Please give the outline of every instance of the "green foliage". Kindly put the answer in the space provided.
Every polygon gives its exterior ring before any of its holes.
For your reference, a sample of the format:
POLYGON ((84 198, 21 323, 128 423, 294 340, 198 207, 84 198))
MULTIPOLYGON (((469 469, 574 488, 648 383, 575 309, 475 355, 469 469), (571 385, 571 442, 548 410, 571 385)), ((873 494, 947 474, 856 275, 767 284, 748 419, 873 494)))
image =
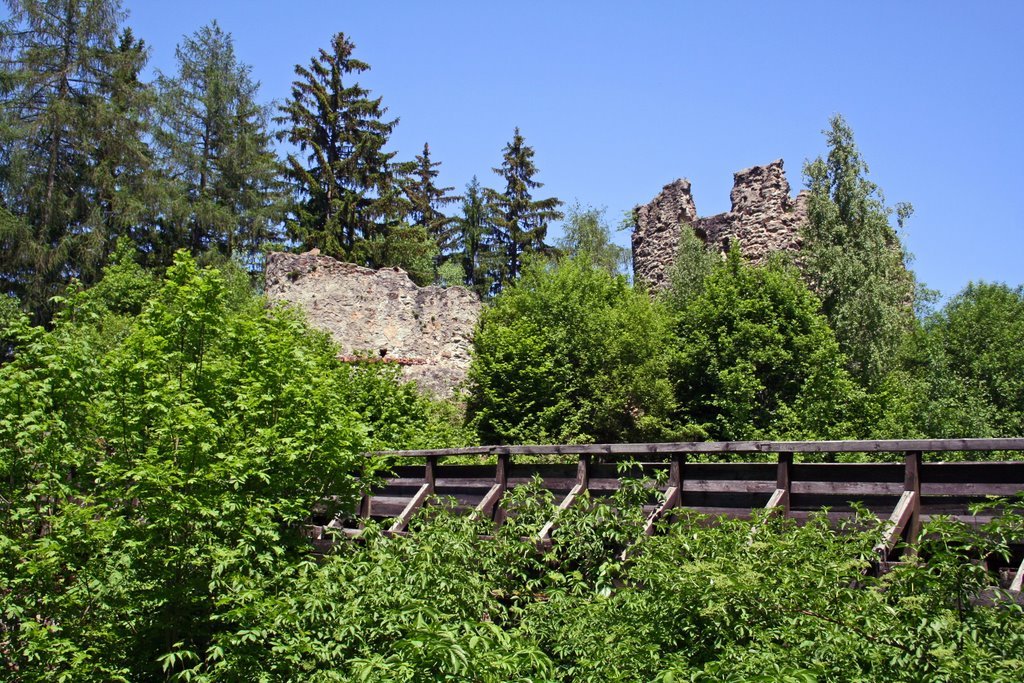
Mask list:
POLYGON ((494 288, 494 279, 497 268, 497 259, 500 255, 496 251, 494 240, 493 215, 493 208, 485 199, 484 192, 475 175, 467 186, 462 202, 462 214, 457 224, 460 233, 459 242, 461 246, 460 260, 465 274, 465 285, 482 297, 488 296, 494 288))
POLYGON ((161 228, 154 247, 166 262, 178 247, 189 249, 194 254, 213 249, 228 257, 238 253, 251 259, 263 244, 275 238, 282 199, 277 180, 277 159, 271 147, 268 107, 257 104, 258 84, 252 80, 249 66, 238 63, 231 35, 223 31, 215 21, 185 38, 176 50, 177 70, 173 76, 161 75, 157 80, 159 122, 155 135, 166 185, 161 228))
POLYGON ((369 263, 379 267, 401 267, 417 285, 424 286, 433 284, 436 278, 435 264, 439 255, 437 243, 423 226, 401 224, 392 228, 384 235, 360 242, 349 256, 356 263, 369 263))
MULTIPOLYGON (((890 226, 889 217, 893 210, 887 207, 878 187, 866 178, 868 170, 856 147, 851 130, 841 116, 836 115, 826 133, 829 152, 826 159, 819 158, 805 165, 804 173, 809 191, 808 216, 802 231, 803 244, 802 259, 806 274, 822 302, 822 308, 848 361, 847 365, 852 375, 865 387, 873 387, 893 368, 903 336, 912 328, 914 279, 905 262, 906 255, 895 230, 890 226)), ((900 226, 913 210, 902 203, 895 208, 900 226)))
POLYGON ((7 0, 10 19, 0 34, 0 112, 0 196, 4 197, 0 221, 0 282, 5 294, 18 296, 37 321, 47 321, 53 312, 49 299, 61 291, 70 275, 89 282, 96 280, 116 236, 129 233, 145 211, 140 199, 140 184, 148 164, 148 151, 143 141, 147 90, 136 78, 147 60, 142 44, 126 31, 118 39, 123 12, 118 0, 71 3, 60 0, 7 0))
POLYGON ((591 207, 583 208, 578 203, 569 208, 563 228, 564 235, 559 241, 558 246, 561 251, 571 257, 583 260, 595 268, 602 269, 614 275, 624 272, 628 266, 630 254, 629 250, 614 243, 611 239, 611 232, 604 215, 604 211, 591 207))
POLYGON ((198 680, 761 681, 1017 681, 1024 671, 1021 607, 991 591, 996 578, 971 559, 979 553, 1005 553, 1006 541, 1022 532, 1019 504, 981 529, 939 518, 928 529, 918 557, 878 579, 868 571, 884 526, 867 512, 835 529, 824 515, 812 515, 805 525, 759 513, 753 520, 714 520, 682 510, 653 537, 643 537, 639 504, 651 495, 642 485, 621 490, 609 499, 581 499, 576 507, 557 513, 550 496, 531 484, 515 488, 504 499, 511 518, 489 539, 478 535, 488 527, 452 513, 442 499, 420 513, 409 536, 387 537, 371 524, 360 543, 344 543, 320 564, 304 563, 289 577, 289 589, 248 603, 232 614, 233 630, 220 632, 206 656, 191 659, 191 675, 198 680), (539 552, 531 538, 545 519, 557 519, 555 547, 539 552), (975 599, 989 594, 988 605, 975 599))
POLYGON ((670 269, 668 278, 670 285, 664 296, 671 308, 678 311, 682 310, 703 292, 705 281, 721 260, 720 255, 710 249, 689 226, 683 225, 680 231, 680 240, 676 258, 670 269))
POLYGON ((387 109, 381 105, 381 98, 371 98, 369 91, 350 79, 353 75, 369 70, 369 65, 352 56, 356 45, 343 34, 339 33, 332 38, 330 50, 321 49, 307 67, 296 65, 291 95, 274 121, 287 127, 279 136, 298 149, 298 153, 288 155, 283 172, 295 195, 287 226, 291 237, 307 248, 318 248, 327 255, 351 260, 361 241, 384 237, 390 224, 397 221, 403 213, 391 161, 396 153, 383 151, 398 120, 384 121, 387 109))
POLYGON ((1024 288, 990 283, 971 283, 940 310, 925 319, 920 329, 909 338, 903 358, 905 368, 900 375, 914 388, 905 404, 913 409, 912 418, 922 433, 930 436, 951 438, 964 434, 975 436, 1018 436, 1024 433, 1024 352, 1019 341, 1024 336, 1024 288))
POLYGON ((459 250, 458 231, 456 226, 457 218, 447 216, 440 210, 444 207, 458 201, 459 197, 449 194, 453 187, 437 187, 434 182, 439 173, 437 169, 441 162, 431 161, 429 145, 424 143, 423 152, 408 165, 407 174, 402 184, 409 203, 409 219, 412 225, 423 228, 435 241, 439 254, 446 257, 459 250))
POLYGON ((554 267, 538 262, 527 268, 517 285, 504 291, 483 314, 475 337, 468 413, 482 440, 489 443, 537 442, 541 443, 630 441, 657 438, 665 434, 671 399, 666 373, 669 321, 661 306, 630 287, 624 278, 592 267, 584 261, 568 259, 554 267))
POLYGON ((794 268, 775 260, 762 267, 747 266, 734 246, 725 263, 719 263, 702 283, 700 292, 680 311, 676 329, 676 350, 670 371, 675 388, 680 420, 697 433, 714 440, 846 438, 853 436, 862 394, 843 368, 844 360, 826 320, 818 313, 820 305, 794 268))
POLYGON ((294 310, 268 307, 248 293, 247 279, 200 267, 180 253, 160 284, 134 264, 125 242, 100 286, 68 295, 51 331, 29 326, 23 318, 8 319, 5 331, 16 356, 0 369, 0 633, 7 674, 17 669, 16 680, 141 680, 181 673, 212 652, 221 633, 232 632, 249 605, 285 590, 303 570, 310 547, 302 529, 315 505, 325 515, 353 508, 359 492, 358 476, 373 476, 371 462, 362 455, 368 449, 433 445, 458 433, 450 413, 434 410, 410 387, 398 387, 392 371, 380 365, 353 366, 336 361, 336 349, 325 335, 311 331, 294 310))

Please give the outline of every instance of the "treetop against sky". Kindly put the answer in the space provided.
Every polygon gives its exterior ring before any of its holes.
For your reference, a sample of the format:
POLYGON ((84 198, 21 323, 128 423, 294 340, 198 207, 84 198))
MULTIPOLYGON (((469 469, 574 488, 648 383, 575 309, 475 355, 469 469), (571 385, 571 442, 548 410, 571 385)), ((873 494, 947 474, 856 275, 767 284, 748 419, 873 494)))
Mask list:
POLYGON ((486 187, 500 182, 492 172, 515 125, 534 148, 544 195, 606 208, 612 221, 677 177, 690 177, 701 215, 727 211, 733 172, 783 157, 794 192, 802 186, 801 165, 826 151, 822 131, 832 114, 842 113, 857 135, 857 142, 888 202, 910 201, 916 209, 904 235, 920 279, 949 297, 971 280, 1024 281, 1024 219, 1012 203, 1024 181, 1024 137, 1019 122, 1024 103, 1024 67, 1017 33, 1024 20, 1024 4, 1012 1, 967 5, 949 2, 831 4, 538 2, 503 4, 472 2, 414 3, 328 3, 298 0, 289 3, 189 0, 172 3, 125 0, 129 24, 150 47, 150 69, 173 73, 175 44, 213 19, 233 35, 238 56, 262 85, 261 100, 285 100, 296 64, 305 64, 341 30, 356 44, 356 56, 373 67, 358 78, 400 121, 390 142, 399 158, 411 160, 429 142, 433 159, 441 162, 439 184, 462 189, 475 173, 486 187))

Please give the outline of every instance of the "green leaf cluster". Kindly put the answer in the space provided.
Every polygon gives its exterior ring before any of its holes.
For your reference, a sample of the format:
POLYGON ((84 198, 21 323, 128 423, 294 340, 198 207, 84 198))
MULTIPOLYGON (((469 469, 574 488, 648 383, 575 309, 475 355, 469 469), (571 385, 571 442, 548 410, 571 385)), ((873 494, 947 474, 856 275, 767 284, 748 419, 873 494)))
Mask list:
POLYGON ((181 674, 210 653, 217 639, 250 604, 287 590, 308 559, 311 546, 304 530, 313 511, 327 518, 353 510, 363 485, 374 477, 374 465, 363 454, 370 449, 439 445, 430 439, 456 440, 450 415, 428 411, 429 403, 380 365, 343 364, 326 335, 312 331, 295 310, 267 305, 249 293, 247 277, 198 265, 182 252, 160 282, 131 261, 126 243, 98 287, 68 293, 49 332, 18 316, 7 317, 2 331, 13 358, 0 368, 0 640, 4 674, 18 680, 143 680, 181 674))
POLYGON ((750 520, 716 520, 683 511, 663 522, 658 536, 644 536, 641 502, 659 496, 641 484, 606 498, 582 498, 575 509, 557 511, 550 496, 533 484, 506 493, 507 523, 496 531, 453 511, 445 500, 436 500, 418 515, 408 536, 386 536, 373 524, 359 543, 344 542, 320 562, 299 564, 287 575, 288 588, 238 606, 205 654, 180 648, 164 659, 169 668, 196 680, 481 681, 1017 681, 1024 670, 1021 606, 995 587, 997 578, 971 559, 1007 550, 1006 541, 1021 534, 1019 503, 1006 506, 1003 516, 979 528, 939 517, 928 528, 917 557, 879 578, 868 569, 885 527, 866 511, 838 528, 820 513, 802 523, 762 514, 750 520), (554 547, 542 552, 533 539, 547 519, 555 519, 554 547))
POLYGON ((671 301, 686 301, 676 321, 675 349, 669 374, 674 384, 680 420, 696 432, 714 440, 851 438, 859 432, 856 422, 864 395, 844 369, 844 359, 833 333, 820 310, 820 301, 809 291, 795 268, 776 259, 761 268, 744 264, 735 246, 724 262, 717 262, 696 289, 692 278, 681 281, 685 291, 670 296, 671 301))
POLYGON ((670 320, 664 308, 642 292, 633 289, 625 278, 591 266, 585 259, 568 259, 554 265, 539 260, 529 265, 516 285, 504 291, 483 314, 474 340, 474 357, 470 372, 471 391, 466 411, 484 443, 541 443, 622 441, 658 438, 663 435, 672 400, 666 373, 670 320))

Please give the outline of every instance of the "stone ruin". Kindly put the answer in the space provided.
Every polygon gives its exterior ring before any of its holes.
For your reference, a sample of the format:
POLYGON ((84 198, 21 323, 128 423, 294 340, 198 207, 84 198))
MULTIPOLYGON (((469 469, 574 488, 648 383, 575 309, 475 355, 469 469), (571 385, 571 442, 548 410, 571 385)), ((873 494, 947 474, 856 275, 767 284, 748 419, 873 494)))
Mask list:
MULTIPOLYGON (((403 376, 435 396, 452 397, 467 378, 473 333, 481 311, 480 298, 463 287, 419 287, 398 267, 375 270, 323 256, 315 250, 304 254, 270 253, 266 262, 266 294, 271 301, 287 301, 302 309, 313 326, 328 332, 341 347, 341 359, 356 362, 385 362, 400 365, 403 376)), ((669 184, 648 204, 637 208, 632 243, 635 280, 654 290, 667 286, 670 267, 676 259, 682 227, 686 225, 707 243, 724 252, 737 240, 745 257, 756 264, 775 251, 797 252, 800 248, 799 227, 806 216, 806 193, 791 198, 781 159, 767 165, 749 168, 735 173, 731 210, 714 216, 698 218, 689 180, 681 179, 669 184)))
POLYGON ((771 253, 779 251, 797 252, 800 248, 799 227, 806 218, 806 191, 802 191, 794 200, 790 195, 790 187, 783 169, 783 161, 779 159, 765 166, 755 166, 735 173, 730 211, 705 218, 698 217, 689 180, 679 179, 667 185, 649 204, 637 207, 635 211, 636 224, 632 236, 634 281, 644 284, 653 291, 668 286, 670 269, 677 256, 682 226, 687 225, 707 244, 724 253, 737 241, 744 257, 754 263, 762 263, 771 253))
POLYGON ((290 302, 303 310, 312 325, 329 333, 341 348, 341 359, 355 362, 383 362, 399 364, 405 379, 416 382, 421 389, 440 397, 451 397, 467 377, 473 332, 481 311, 481 302, 476 294, 462 287, 419 287, 399 268, 372 269, 338 261, 314 250, 305 254, 269 253, 266 262, 266 294, 269 300, 290 302))

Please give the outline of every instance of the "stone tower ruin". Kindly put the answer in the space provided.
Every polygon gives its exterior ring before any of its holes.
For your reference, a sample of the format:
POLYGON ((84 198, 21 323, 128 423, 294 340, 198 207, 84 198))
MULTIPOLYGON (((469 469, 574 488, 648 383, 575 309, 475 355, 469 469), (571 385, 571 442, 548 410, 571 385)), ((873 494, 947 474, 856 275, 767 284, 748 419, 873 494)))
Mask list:
POLYGON ((689 226, 704 242, 725 253, 737 240, 744 257, 755 264, 764 261, 772 252, 783 251, 795 252, 800 250, 799 227, 806 218, 806 191, 802 191, 795 199, 790 197, 790 187, 783 169, 783 161, 779 159, 765 166, 756 166, 735 172, 730 211, 708 217, 698 217, 689 180, 679 179, 665 186, 651 202, 635 209, 636 224, 632 236, 633 265, 635 282, 643 283, 653 291, 668 286, 669 270, 677 257, 682 226, 689 226))

